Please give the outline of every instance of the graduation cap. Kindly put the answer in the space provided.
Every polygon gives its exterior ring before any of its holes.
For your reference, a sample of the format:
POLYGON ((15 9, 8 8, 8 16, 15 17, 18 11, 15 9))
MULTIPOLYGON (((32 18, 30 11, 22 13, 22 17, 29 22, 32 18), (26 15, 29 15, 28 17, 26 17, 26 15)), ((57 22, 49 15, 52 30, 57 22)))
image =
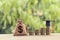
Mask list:
POLYGON ((46 26, 50 26, 50 21, 48 19, 46 22, 46 26))

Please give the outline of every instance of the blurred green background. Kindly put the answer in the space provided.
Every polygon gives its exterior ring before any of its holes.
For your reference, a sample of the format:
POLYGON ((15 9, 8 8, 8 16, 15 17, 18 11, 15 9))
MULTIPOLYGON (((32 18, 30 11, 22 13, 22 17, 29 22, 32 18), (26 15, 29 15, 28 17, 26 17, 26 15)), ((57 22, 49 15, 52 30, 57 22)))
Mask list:
POLYGON ((55 26, 53 27, 54 29, 54 33, 59 33, 60 31, 60 0, 0 0, 0 34, 4 33, 9 34, 7 33, 12 33, 12 30, 16 27, 16 23, 17 19, 21 19, 27 27, 28 24, 30 28, 31 27, 32 27, 36 30, 37 29, 41 29, 39 28, 44 27, 45 29, 46 25, 45 27, 45 21, 43 20, 53 20, 53 22, 51 22, 51 24, 50 28, 52 29, 52 26, 55 26))

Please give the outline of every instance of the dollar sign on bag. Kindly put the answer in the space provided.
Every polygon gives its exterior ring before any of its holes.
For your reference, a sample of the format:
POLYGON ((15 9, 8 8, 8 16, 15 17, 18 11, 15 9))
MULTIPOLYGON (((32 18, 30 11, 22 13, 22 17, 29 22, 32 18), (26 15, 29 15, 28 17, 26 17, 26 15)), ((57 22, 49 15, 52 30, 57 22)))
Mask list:
POLYGON ((17 28, 19 29, 18 32, 21 33, 23 32, 23 29, 22 28, 24 27, 20 26, 17 28))

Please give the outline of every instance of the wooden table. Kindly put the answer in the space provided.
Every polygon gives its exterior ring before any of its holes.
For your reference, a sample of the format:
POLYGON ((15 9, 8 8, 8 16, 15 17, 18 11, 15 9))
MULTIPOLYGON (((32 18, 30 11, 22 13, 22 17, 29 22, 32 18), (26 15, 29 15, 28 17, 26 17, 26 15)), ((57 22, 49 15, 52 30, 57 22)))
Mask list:
POLYGON ((0 40, 60 40, 60 33, 55 33, 54 35, 54 33, 50 35, 45 35, 41 36, 43 35, 35 36, 36 35, 32 36, 13 36, 13 34, 0 34, 0 40))

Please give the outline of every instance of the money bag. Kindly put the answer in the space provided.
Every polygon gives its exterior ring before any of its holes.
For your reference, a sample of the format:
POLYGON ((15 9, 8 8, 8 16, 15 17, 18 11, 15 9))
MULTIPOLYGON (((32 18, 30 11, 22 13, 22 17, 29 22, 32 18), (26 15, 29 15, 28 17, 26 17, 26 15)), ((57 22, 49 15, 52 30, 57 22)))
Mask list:
POLYGON ((26 27, 21 20, 18 20, 16 26, 16 28, 14 30, 14 36, 22 36, 27 35, 26 27))

